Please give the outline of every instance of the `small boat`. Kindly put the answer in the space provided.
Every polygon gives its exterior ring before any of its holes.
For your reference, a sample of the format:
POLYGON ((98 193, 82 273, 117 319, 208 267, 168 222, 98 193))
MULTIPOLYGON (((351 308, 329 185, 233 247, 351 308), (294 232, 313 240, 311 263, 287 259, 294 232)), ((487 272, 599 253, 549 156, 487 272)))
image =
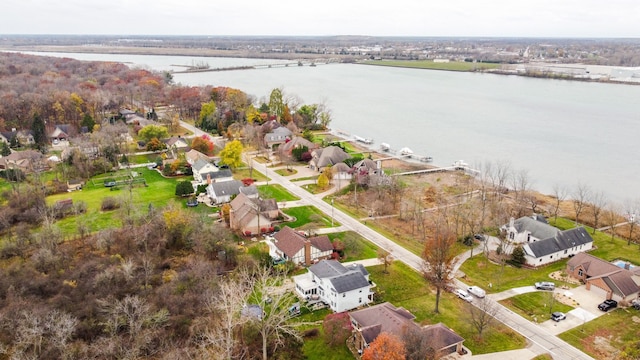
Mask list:
POLYGON ((381 143, 380 146, 380 150, 386 152, 390 150, 390 145, 387 143, 381 143))
POLYGON ((433 160, 434 159, 430 156, 423 156, 422 158, 421 156, 419 160, 423 162, 432 162, 433 160))
POLYGON ((410 149, 406 147, 405 147, 401 149, 400 148, 399 154, 403 156, 409 156, 413 154, 413 151, 410 149))
POLYGON ((366 144, 372 144, 373 142, 373 140, 368 138, 363 138, 359 136, 355 135, 354 134, 354 139, 359 142, 366 144))

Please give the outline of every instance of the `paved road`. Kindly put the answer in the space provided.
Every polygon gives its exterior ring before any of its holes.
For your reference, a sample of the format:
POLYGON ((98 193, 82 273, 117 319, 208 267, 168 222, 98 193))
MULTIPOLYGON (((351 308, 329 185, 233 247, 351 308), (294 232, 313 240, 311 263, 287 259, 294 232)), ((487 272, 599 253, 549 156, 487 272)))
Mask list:
MULTIPOLYGON (((296 185, 274 171, 269 169, 252 159, 254 169, 261 171, 264 167, 266 176, 270 178, 272 183, 277 183, 309 204, 316 207, 328 215, 333 214, 334 219, 344 227, 352 229, 377 246, 390 252, 395 259, 403 262, 417 271, 421 271, 422 259, 418 256, 412 253, 348 215, 337 209, 332 209, 331 205, 296 185)), ((553 335, 544 329, 515 313, 488 297, 487 301, 493 302, 495 306, 499 308, 496 319, 518 332, 530 341, 532 345, 529 349, 538 354, 550 353, 556 359, 592 359, 591 357, 553 335)), ((467 252, 458 258, 457 267, 469 256, 467 252)), ((464 283, 457 280, 460 287, 467 287, 464 283)))

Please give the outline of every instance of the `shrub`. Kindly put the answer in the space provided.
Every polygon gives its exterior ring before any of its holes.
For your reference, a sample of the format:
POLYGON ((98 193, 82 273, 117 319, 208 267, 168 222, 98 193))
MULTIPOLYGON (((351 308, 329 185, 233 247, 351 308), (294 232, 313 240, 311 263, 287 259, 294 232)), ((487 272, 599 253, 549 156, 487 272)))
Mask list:
POLYGON ((102 201, 101 206, 101 210, 103 211, 107 211, 114 210, 120 207, 120 203, 119 202, 116 198, 112 197, 104 197, 102 201))
POLYGON ((317 328, 310 328, 312 329, 305 330, 303 333, 303 337, 306 338, 314 338, 318 336, 319 334, 319 329, 317 328))

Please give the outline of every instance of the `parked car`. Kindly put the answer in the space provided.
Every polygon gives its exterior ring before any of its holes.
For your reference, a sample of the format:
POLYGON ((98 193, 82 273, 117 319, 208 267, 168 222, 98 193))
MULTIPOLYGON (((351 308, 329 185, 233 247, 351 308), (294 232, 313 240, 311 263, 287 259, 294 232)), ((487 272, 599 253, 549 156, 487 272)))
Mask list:
POLYGON ((555 284, 552 282, 536 282, 534 286, 535 286, 536 289, 541 290, 554 290, 555 288, 555 284))
POLYGON ((555 312, 551 314, 551 319, 557 322, 561 321, 562 320, 566 319, 566 315, 564 313, 560 312, 555 312))
POLYGON ((454 292, 459 298, 464 300, 468 302, 470 302, 474 299, 473 298, 466 290, 462 289, 456 289, 454 292))
POLYGON ((485 236, 481 234, 475 234, 474 237, 476 240, 483 241, 485 240, 485 236))
POLYGON ((486 294, 486 293, 484 290, 477 286, 471 286, 467 288, 467 291, 473 295, 479 298, 484 298, 486 294))
POLYGON ((598 305, 598 309, 606 312, 613 309, 617 307, 617 301, 609 299, 598 305))
POLYGON ((631 304, 635 308, 633 309, 640 310, 640 300, 638 299, 634 299, 631 304))

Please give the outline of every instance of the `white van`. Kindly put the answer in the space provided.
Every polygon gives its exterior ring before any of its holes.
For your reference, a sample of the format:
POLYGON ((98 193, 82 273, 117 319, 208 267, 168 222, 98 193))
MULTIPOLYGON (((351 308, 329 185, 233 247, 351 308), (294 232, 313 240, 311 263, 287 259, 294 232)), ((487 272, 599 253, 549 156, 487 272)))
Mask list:
POLYGON ((479 298, 484 298, 486 294, 486 293, 484 290, 477 286, 471 286, 467 288, 467 290, 468 292, 479 298))

